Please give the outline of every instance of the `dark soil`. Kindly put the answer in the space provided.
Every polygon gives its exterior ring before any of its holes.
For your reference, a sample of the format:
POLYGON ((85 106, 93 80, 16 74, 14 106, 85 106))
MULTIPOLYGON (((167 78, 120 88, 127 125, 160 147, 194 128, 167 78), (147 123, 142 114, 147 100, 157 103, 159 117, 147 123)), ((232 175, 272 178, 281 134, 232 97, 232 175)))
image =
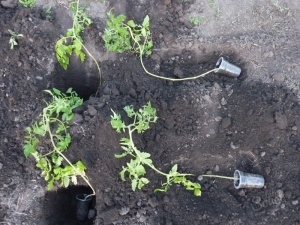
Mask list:
POLYGON ((61 6, 54 7, 49 22, 42 8, 0 8, 0 119, 0 224, 31 225, 115 224, 124 225, 144 224, 155 225, 228 224, 299 224, 300 178, 299 172, 300 144, 299 66, 299 3, 294 1, 284 5, 292 14, 279 10, 272 2, 260 1, 253 5, 247 2, 248 12, 236 20, 239 27, 222 24, 222 17, 227 18, 236 11, 227 4, 221 5, 220 20, 214 17, 215 11, 208 2, 172 0, 152 1, 129 1, 125 3, 114 0, 102 4, 107 8, 116 7, 116 13, 125 13, 128 18, 141 21, 146 14, 150 16, 155 49, 153 54, 145 60, 145 65, 151 72, 173 78, 193 76, 212 69, 221 55, 242 69, 241 77, 235 79, 218 74, 210 74, 194 81, 172 82, 151 77, 145 73, 137 58, 130 53, 116 55, 106 52, 101 36, 105 28, 105 20, 94 18, 94 24, 86 30, 82 36, 99 62, 102 70, 103 83, 99 87, 100 80, 95 67, 90 58, 83 65, 73 56, 68 70, 63 70, 55 59, 54 44, 70 25, 70 19, 65 8, 61 6), (23 154, 25 127, 34 123, 44 106, 43 99, 50 99, 43 90, 54 87, 64 91, 72 86, 85 101, 83 105, 75 111, 78 121, 71 128, 72 142, 66 155, 72 161, 82 160, 87 168, 87 174, 97 193, 90 207, 96 211, 96 216, 84 222, 76 221, 76 195, 90 191, 82 179, 80 185, 48 192, 44 180, 31 157, 26 159, 23 154), (200 182, 203 196, 197 197, 180 186, 173 185, 167 193, 153 193, 165 179, 147 167, 147 178, 151 181, 143 189, 133 192, 129 181, 123 182, 118 174, 130 158, 116 159, 113 154, 122 152, 118 141, 126 134, 117 134, 110 126, 111 109, 124 116, 123 106, 132 105, 138 109, 149 101, 157 110, 159 119, 143 134, 134 136, 135 144, 142 150, 150 153, 155 166, 167 172, 177 163, 180 172, 196 174, 191 180, 200 182), (265 179, 265 186, 261 189, 235 189, 233 181, 198 177, 202 174, 233 176, 235 169, 262 175, 265 179), (188 22, 185 15, 192 15, 195 8, 206 17, 202 25, 195 27, 188 22), (18 45, 12 51, 8 43, 10 37, 8 29, 23 34, 24 38, 18 38, 18 45), (211 35, 207 34, 209 29, 213 30, 211 35), (219 22, 219 30, 214 27, 219 22))

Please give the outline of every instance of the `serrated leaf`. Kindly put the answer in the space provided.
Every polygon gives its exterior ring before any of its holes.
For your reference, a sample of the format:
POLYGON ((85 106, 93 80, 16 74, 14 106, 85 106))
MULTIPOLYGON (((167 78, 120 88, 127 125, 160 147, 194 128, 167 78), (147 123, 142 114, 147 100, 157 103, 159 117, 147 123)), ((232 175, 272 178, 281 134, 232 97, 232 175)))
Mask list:
POLYGON ((145 27, 149 26, 149 20, 150 20, 148 15, 147 14, 143 21, 142 26, 144 27, 147 26, 145 27))
POLYGON ((140 178, 138 184, 138 189, 141 189, 144 185, 149 183, 149 180, 146 178, 140 178))
POLYGON ((135 192, 137 185, 137 179, 133 179, 131 184, 133 192, 134 190, 135 192))
POLYGON ((65 176, 63 179, 63 183, 65 188, 67 188, 69 186, 70 180, 69 176, 65 176))
POLYGON ((120 176, 122 181, 126 181, 125 176, 126 168, 123 167, 123 169, 120 173, 120 176))
POLYGON ((146 29, 144 28, 142 28, 141 31, 142 36, 145 37, 146 37, 146 29))
POLYGON ((129 153, 125 152, 121 154, 114 154, 115 158, 122 158, 126 156, 127 156, 127 154, 129 153))
POLYGON ((82 161, 78 161, 76 164, 76 168, 80 170, 80 171, 84 171, 86 168, 86 167, 82 161))
POLYGON ((127 25, 133 28, 136 26, 136 25, 133 20, 129 20, 127 23, 127 25))
POLYGON ((74 185, 77 185, 77 178, 74 174, 72 177, 71 175, 71 180, 74 185))
POLYGON ((173 173, 177 173, 178 166, 176 163, 172 168, 170 172, 170 173, 175 174, 173 173))
POLYGON ((48 190, 52 190, 53 188, 54 178, 52 179, 48 182, 47 188, 48 186, 48 190))
POLYGON ((35 150, 31 144, 26 144, 23 148, 25 157, 27 158, 30 154, 34 152, 35 150))
POLYGON ((147 152, 140 152, 139 156, 140 154, 140 156, 143 160, 149 158, 151 155, 147 152))

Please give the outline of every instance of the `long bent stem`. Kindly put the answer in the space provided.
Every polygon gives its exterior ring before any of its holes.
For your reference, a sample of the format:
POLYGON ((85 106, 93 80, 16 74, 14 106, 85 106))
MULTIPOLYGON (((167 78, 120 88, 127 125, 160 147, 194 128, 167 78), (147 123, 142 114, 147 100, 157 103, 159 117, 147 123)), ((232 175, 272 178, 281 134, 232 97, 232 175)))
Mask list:
MULTIPOLYGON (((158 78, 166 80, 174 81, 178 81, 193 80, 202 77, 206 76, 206 75, 211 73, 215 71, 215 69, 213 69, 207 72, 203 73, 202 74, 191 77, 183 78, 171 78, 165 77, 158 75, 152 73, 147 70, 143 62, 143 57, 144 49, 140 44, 134 37, 134 35, 132 31, 131 27, 125 24, 123 24, 129 31, 131 35, 131 37, 134 42, 138 47, 139 48, 139 52, 140 62, 144 70, 148 75, 158 78)), ((146 42, 148 36, 144 38, 146 42)))

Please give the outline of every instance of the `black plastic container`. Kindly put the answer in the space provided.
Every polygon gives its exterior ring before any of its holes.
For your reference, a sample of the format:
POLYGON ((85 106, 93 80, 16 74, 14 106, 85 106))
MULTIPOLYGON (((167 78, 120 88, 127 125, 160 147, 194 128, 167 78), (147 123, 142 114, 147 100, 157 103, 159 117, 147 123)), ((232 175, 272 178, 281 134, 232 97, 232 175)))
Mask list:
POLYGON ((77 205, 77 212, 76 216, 78 220, 83 221, 87 219, 87 217, 91 200, 92 200, 92 196, 88 196, 87 194, 78 194, 80 195, 76 195, 77 205))

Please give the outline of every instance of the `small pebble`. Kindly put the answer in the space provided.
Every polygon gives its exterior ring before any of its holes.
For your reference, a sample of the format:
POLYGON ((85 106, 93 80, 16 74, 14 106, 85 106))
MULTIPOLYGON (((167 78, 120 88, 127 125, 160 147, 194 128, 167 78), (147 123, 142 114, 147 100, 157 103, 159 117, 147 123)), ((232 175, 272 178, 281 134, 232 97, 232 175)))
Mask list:
POLYGON ((200 174, 197 178, 198 181, 202 181, 203 180, 203 176, 201 175, 200 174))
POLYGON ((88 219, 93 219, 95 217, 96 213, 97 212, 93 209, 90 209, 88 213, 88 219))
POLYGON ((217 121, 217 122, 222 120, 222 117, 221 116, 217 116, 216 118, 215 116, 215 121, 217 121))
POLYGON ((223 97, 221 100, 221 105, 223 106, 227 104, 227 100, 223 97))
POLYGON ((277 192, 279 198, 282 199, 283 199, 284 195, 284 192, 280 189, 278 189, 277 192))
POLYGON ((239 144, 235 145, 232 141, 230 144, 231 149, 235 150, 235 149, 239 148, 239 144))
POLYGON ((144 223, 146 221, 146 217, 142 215, 141 215, 139 219, 139 222, 144 223))
POLYGON ((122 207, 120 211, 119 212, 120 215, 123 216, 127 214, 129 214, 127 213, 131 210, 130 209, 129 207, 122 207))
POLYGON ((256 204, 259 204, 261 201, 261 197, 257 196, 256 196, 252 198, 252 202, 256 204))
POLYGON ((293 131, 297 131, 297 126, 293 126, 292 129, 293 131))
POLYGON ((219 171, 219 165, 217 165, 214 167, 214 171, 217 172, 219 171))
POLYGON ((90 105, 88 105, 88 110, 87 110, 90 116, 95 116, 97 114, 97 110, 95 109, 96 108, 90 105))
POLYGON ((159 204, 159 203, 156 197, 151 197, 153 198, 149 198, 148 203, 152 208, 154 208, 158 206, 159 204))
POLYGON ((292 205, 298 205, 299 203, 299 201, 298 200, 294 200, 293 202, 292 200, 292 205))
POLYGON ((260 156, 261 154, 261 157, 264 157, 266 154, 266 152, 261 152, 260 156))
POLYGON ((223 118, 221 124, 222 127, 224 128, 228 128, 231 124, 231 118, 227 117, 225 118, 223 118))
POLYGON ((245 191, 243 189, 239 191, 238 194, 242 197, 246 196, 245 195, 245 191))
POLYGON ((271 171, 271 168, 269 167, 267 167, 264 169, 267 175, 269 175, 271 171))

